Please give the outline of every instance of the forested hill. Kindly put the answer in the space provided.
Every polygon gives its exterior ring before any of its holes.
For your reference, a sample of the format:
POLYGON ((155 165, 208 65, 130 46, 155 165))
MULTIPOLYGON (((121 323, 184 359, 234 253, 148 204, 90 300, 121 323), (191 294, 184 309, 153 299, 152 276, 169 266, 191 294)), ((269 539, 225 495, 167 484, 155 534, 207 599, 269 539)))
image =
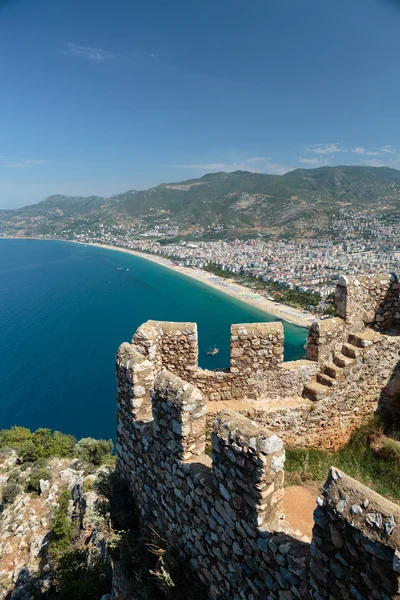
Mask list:
POLYGON ((183 221, 204 224, 215 221, 236 224, 240 223, 267 226, 283 225, 299 218, 312 220, 316 215, 342 206, 363 207, 368 206, 377 210, 393 207, 397 209, 400 199, 400 171, 388 168, 360 167, 324 167, 317 169, 298 169, 281 176, 238 171, 231 173, 218 173, 206 175, 200 178, 172 184, 163 184, 145 191, 140 191, 122 204, 131 215, 140 215, 150 211, 166 211, 183 221))
POLYGON ((358 210, 393 216, 398 215, 400 204, 400 171, 386 167, 339 166, 314 169, 297 169, 280 176, 242 171, 211 173, 200 178, 174 183, 167 183, 142 191, 131 190, 108 198, 95 196, 87 197, 52 196, 34 205, 12 211, 0 211, 0 224, 10 224, 14 220, 20 223, 21 218, 31 219, 37 215, 51 223, 55 220, 77 218, 87 215, 93 220, 106 219, 109 224, 118 219, 136 221, 145 219, 152 223, 168 220, 169 224, 186 230, 213 225, 225 225, 237 229, 267 229, 283 231, 303 232, 323 226, 329 222, 329 216, 341 209, 358 210))

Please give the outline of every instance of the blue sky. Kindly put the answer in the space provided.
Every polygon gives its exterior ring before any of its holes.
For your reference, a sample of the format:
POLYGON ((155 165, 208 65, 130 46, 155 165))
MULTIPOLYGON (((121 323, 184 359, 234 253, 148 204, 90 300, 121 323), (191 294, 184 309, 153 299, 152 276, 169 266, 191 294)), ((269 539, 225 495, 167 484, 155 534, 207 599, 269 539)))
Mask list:
POLYGON ((15 207, 35 202, 51 194, 108 195, 134 188, 143 189, 165 181, 175 181, 200 176, 209 171, 242 169, 279 174, 294 168, 341 164, 387 165, 400 168, 400 2, 382 0, 181 0, 0 0, 0 208, 15 207))

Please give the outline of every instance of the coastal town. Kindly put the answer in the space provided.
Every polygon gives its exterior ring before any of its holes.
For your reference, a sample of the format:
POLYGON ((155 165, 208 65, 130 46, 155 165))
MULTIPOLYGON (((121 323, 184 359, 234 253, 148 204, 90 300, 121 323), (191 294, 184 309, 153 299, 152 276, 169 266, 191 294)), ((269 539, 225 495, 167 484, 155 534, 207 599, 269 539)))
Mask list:
POLYGON ((0 235, 7 237, 29 237, 45 239, 57 239, 110 246, 151 256, 190 275, 196 273, 196 278, 205 280, 207 273, 207 284, 224 279, 224 289, 234 284, 248 288, 270 302, 290 306, 312 314, 329 316, 333 309, 333 293, 339 277, 381 272, 398 272, 400 268, 400 222, 393 213, 377 214, 369 210, 359 211, 343 208, 332 214, 328 223, 304 236, 274 235, 265 231, 250 231, 245 233, 232 229, 230 225, 214 223, 206 227, 186 228, 174 225, 166 214, 148 220, 141 217, 133 219, 118 213, 111 218, 66 217, 60 215, 52 221, 45 217, 36 215, 14 215, 0 223, 0 235))
POLYGON ((217 275, 234 278, 248 287, 254 287, 254 281, 267 283, 266 295, 270 300, 279 301, 283 290, 295 290, 303 294, 313 295, 319 300, 303 307, 314 312, 329 312, 330 301, 339 275, 359 275, 377 272, 398 272, 400 267, 400 245, 398 241, 398 226, 381 219, 341 211, 331 224, 337 239, 263 239, 259 237, 245 240, 237 239, 216 239, 212 241, 201 239, 177 239, 177 231, 169 231, 158 225, 150 231, 139 232, 138 229, 122 225, 109 227, 101 223, 92 229, 80 232, 64 232, 70 239, 85 243, 99 243, 170 259, 175 266, 209 270, 217 275))

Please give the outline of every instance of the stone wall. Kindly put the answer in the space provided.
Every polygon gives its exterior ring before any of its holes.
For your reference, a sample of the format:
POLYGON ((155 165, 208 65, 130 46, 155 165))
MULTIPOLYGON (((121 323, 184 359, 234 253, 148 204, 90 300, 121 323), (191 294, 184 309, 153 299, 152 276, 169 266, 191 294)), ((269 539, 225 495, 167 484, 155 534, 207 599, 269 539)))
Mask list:
POLYGON ((379 335, 371 345, 358 350, 358 355, 353 362, 343 368, 340 376, 332 387, 326 387, 325 392, 318 401, 308 401, 304 399, 295 403, 288 398, 279 404, 273 403, 264 405, 263 410, 254 416, 278 433, 289 446, 319 447, 334 451, 347 442, 352 432, 363 423, 367 422, 377 410, 385 411, 393 421, 400 416, 399 407, 400 374, 397 366, 400 355, 400 336, 379 335))
MULTIPOLYGON (((134 408, 135 389, 143 387, 139 372, 147 378, 144 356, 133 352, 124 343, 117 355, 118 408, 117 469, 129 486, 144 522, 149 523, 175 547, 207 587, 212 600, 254 600, 268 598, 273 600, 351 598, 398 599, 400 544, 398 526, 400 519, 400 509, 335 469, 331 470, 322 498, 318 498, 312 543, 285 522, 282 512, 285 455, 282 440, 268 428, 229 409, 222 410, 214 420, 212 435, 212 458, 203 453, 207 403, 200 390, 165 369, 156 377, 151 394, 152 419, 139 419, 143 406, 134 408), (139 370, 134 364, 139 357, 139 370)), ((117 598, 125 600, 121 575, 118 571, 117 598)))
MULTIPOLYGON (((266 428, 228 409, 220 412, 214 423, 212 437, 212 460, 206 454, 195 454, 201 450, 198 442, 205 434, 204 409, 204 401, 199 390, 165 370, 157 377, 152 394, 154 421, 138 421, 131 417, 128 397, 124 391, 127 373, 126 356, 123 350, 118 356, 117 371, 119 389, 117 451, 117 469, 129 485, 144 521, 149 523, 176 547, 209 589, 211 598, 222 600, 265 597, 272 590, 293 591, 293 598, 305 587, 309 545, 302 540, 299 532, 291 531, 282 519, 284 449, 282 441, 266 428), (290 558, 286 557, 289 547, 294 555, 290 558)), ((118 572, 118 597, 122 598, 120 576, 118 572)))
POLYGON ((336 315, 345 320, 351 331, 360 331, 366 326, 374 327, 378 330, 383 331, 400 324, 400 302, 399 298, 400 284, 396 275, 390 275, 384 273, 373 275, 365 275, 358 277, 340 277, 335 292, 336 315))
POLYGON ((345 321, 338 316, 333 318, 317 321, 310 326, 307 344, 307 359, 321 363, 332 361, 335 353, 339 351, 347 338, 348 333, 345 321))
POLYGON ((218 402, 227 403, 243 414, 273 428, 288 444, 298 446, 321 446, 328 449, 336 449, 347 441, 354 429, 371 417, 378 407, 383 408, 395 419, 400 416, 398 396, 399 382, 398 365, 400 357, 400 336, 389 333, 379 333, 367 328, 351 334, 351 325, 339 317, 315 322, 310 329, 307 346, 307 360, 283 362, 283 328, 281 323, 264 323, 231 325, 231 362, 227 369, 214 371, 199 369, 198 364, 198 340, 196 323, 170 323, 150 321, 141 326, 133 337, 132 344, 123 345, 124 351, 131 356, 131 377, 136 391, 131 391, 132 410, 140 410, 140 418, 151 418, 150 390, 156 378, 164 368, 178 375, 201 391, 206 401, 213 403, 211 415, 218 413, 218 402))
MULTIPOLYGON (((138 328, 132 339, 132 346, 152 364, 154 378, 165 368, 199 387, 208 400, 257 399, 267 393, 276 398, 282 389, 288 387, 290 380, 300 394, 302 385, 313 368, 310 364, 307 372, 303 361, 297 365, 295 360, 290 365, 290 374, 288 367, 282 372, 282 367, 288 363, 283 363, 283 354, 284 336, 282 322, 231 325, 230 349, 231 353, 230 364, 227 369, 215 371, 199 369, 198 364, 198 342, 197 325, 193 323, 175 323, 155 321, 149 321, 138 328)), ((146 391, 149 398, 148 387, 146 391)))
POLYGON ((154 321, 147 321, 145 324, 141 325, 133 336, 132 343, 137 347, 139 352, 143 353, 146 357, 154 363, 154 370, 157 375, 164 367, 181 376, 188 376, 198 368, 198 336, 196 323, 182 322, 178 323, 154 321))
POLYGON ((336 469, 332 468, 324 488, 323 497, 317 499, 318 505, 314 514, 315 525, 313 531, 309 575, 310 591, 317 598, 354 599, 358 600, 369 599, 383 600, 400 598, 400 527, 400 507, 378 495, 370 489, 336 469))

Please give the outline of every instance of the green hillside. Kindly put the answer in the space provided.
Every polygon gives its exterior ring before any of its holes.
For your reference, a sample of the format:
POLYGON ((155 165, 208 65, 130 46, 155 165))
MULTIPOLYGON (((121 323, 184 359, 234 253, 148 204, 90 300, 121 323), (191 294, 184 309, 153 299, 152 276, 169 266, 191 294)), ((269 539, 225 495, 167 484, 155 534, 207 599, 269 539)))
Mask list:
POLYGON ((400 171, 386 167, 339 166, 314 169, 297 169, 281 176, 239 171, 228 173, 223 172, 208 174, 200 178, 174 183, 166 183, 144 191, 131 190, 108 198, 95 196, 85 197, 52 196, 34 205, 15 210, 0 211, 0 223, 6 231, 24 229, 30 232, 60 231, 66 226, 71 230, 80 219, 92 225, 99 221, 113 224, 119 222, 140 222, 149 224, 166 223, 188 233, 198 228, 219 225, 229 225, 234 231, 251 233, 256 229, 277 233, 304 235, 312 231, 321 236, 328 226, 331 215, 343 208, 366 211, 398 218, 400 205, 400 171))
POLYGON ((172 219, 180 223, 207 225, 213 223, 230 224, 238 226, 281 227, 298 220, 310 221, 342 206, 369 207, 378 210, 392 208, 397 209, 400 198, 400 171, 388 168, 360 167, 324 167, 317 169, 298 169, 281 176, 269 175, 238 171, 231 173, 221 173, 209 174, 201 178, 170 184, 163 184, 145 191, 138 192, 122 204, 132 216, 167 212, 172 219))

